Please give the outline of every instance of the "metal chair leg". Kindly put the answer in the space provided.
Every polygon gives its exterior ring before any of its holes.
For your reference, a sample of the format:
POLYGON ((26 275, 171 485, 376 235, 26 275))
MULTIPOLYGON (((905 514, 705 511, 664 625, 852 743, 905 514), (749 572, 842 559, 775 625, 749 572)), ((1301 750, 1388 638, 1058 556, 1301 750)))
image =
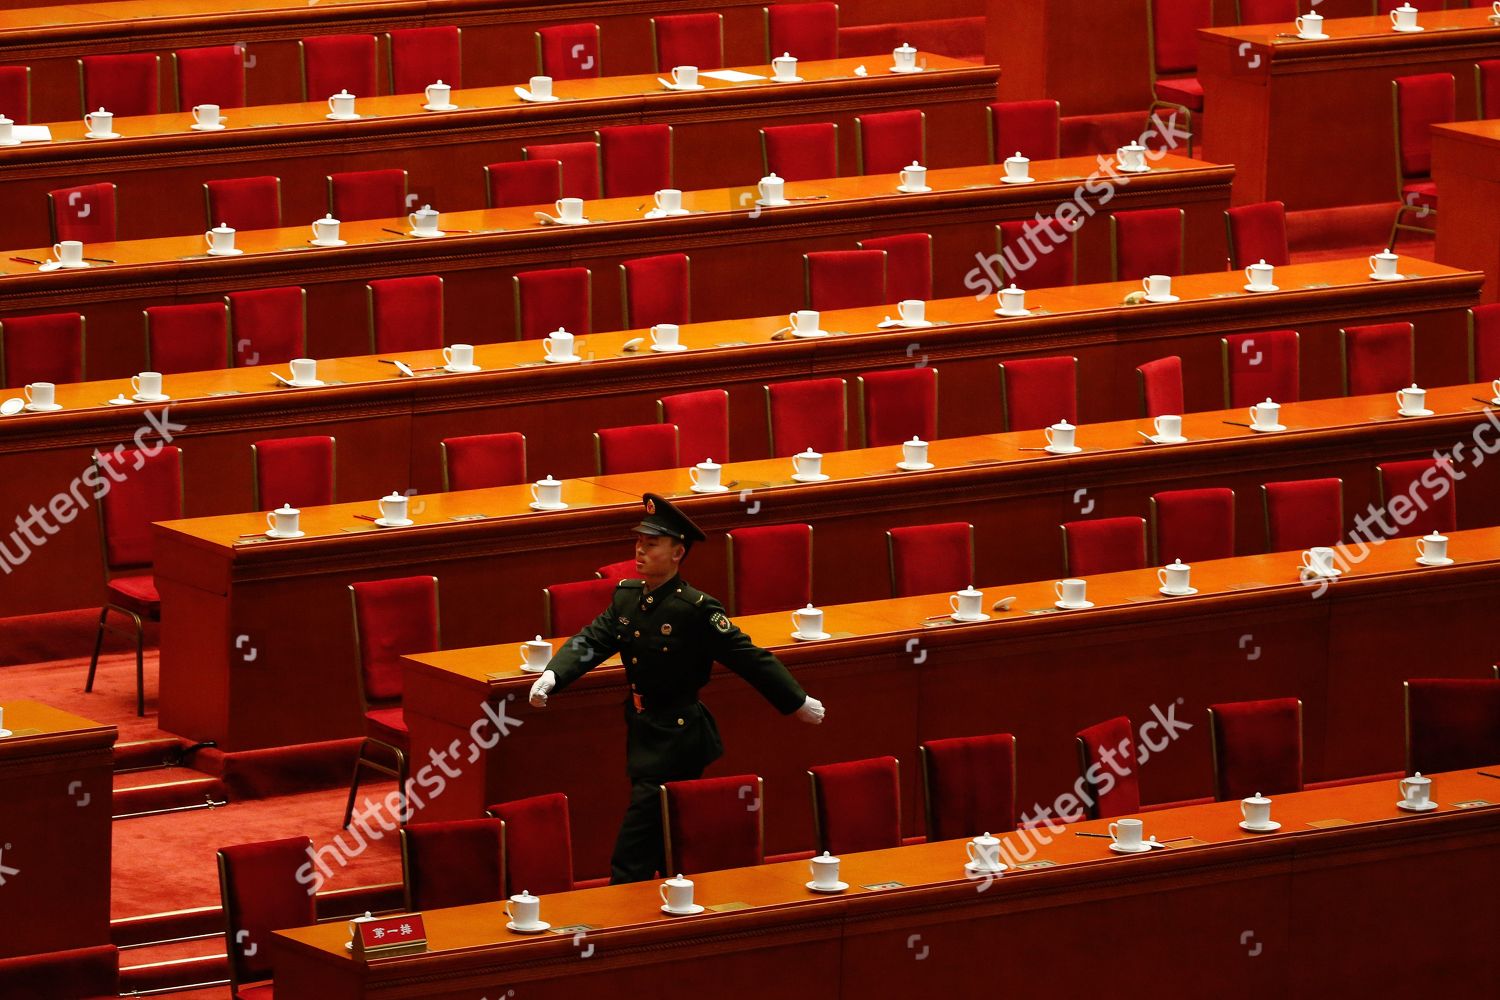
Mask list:
POLYGON ((139 615, 133 615, 136 631, 136 663, 137 697, 137 711, 138 717, 144 717, 144 676, 143 659, 144 625, 139 615))
POLYGON ((354 769, 354 773, 342 823, 342 828, 347 829, 350 823, 360 781, 360 773, 364 764, 365 750, 365 744, 362 744, 354 769))
POLYGON ((96 641, 87 677, 85 691, 91 694, 94 684, 98 661, 101 654, 103 640, 109 608, 105 606, 101 610, 96 636, 96 641))

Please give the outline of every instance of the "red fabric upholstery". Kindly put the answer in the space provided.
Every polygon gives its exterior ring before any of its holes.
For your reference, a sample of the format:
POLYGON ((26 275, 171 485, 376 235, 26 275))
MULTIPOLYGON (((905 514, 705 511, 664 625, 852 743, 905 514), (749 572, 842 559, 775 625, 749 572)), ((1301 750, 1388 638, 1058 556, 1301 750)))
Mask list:
POLYGON ((365 713, 366 728, 367 736, 404 750, 409 747, 409 728, 404 717, 404 710, 399 706, 371 710, 365 713))
POLYGON ((1136 370, 1140 378, 1145 417, 1154 417, 1165 414, 1181 415, 1185 408, 1181 357, 1169 356, 1143 363, 1136 370))
POLYGON ((997 244, 1002 260, 1002 266, 1009 281, 1028 289, 1070 286, 1076 283, 1074 239, 1060 225, 1050 224, 1042 228, 1033 220, 1001 222, 997 227, 997 244), (1049 231, 1063 237, 1062 242, 1056 244, 1048 235, 1049 231))
POLYGON ((1432 153, 1431 126, 1454 121, 1456 114, 1455 79, 1452 73, 1430 73, 1395 78, 1398 155, 1403 180, 1424 179, 1431 175, 1432 153))
POLYGON ((600 429, 597 433, 599 455, 599 474, 607 475, 678 468, 678 429, 676 424, 659 423, 600 429))
POLYGON ((334 216, 344 222, 374 219, 401 219, 404 224, 408 215, 407 204, 407 173, 400 169, 384 169, 330 174, 330 210, 334 216))
POLYGON ((1407 681, 1407 772, 1435 773, 1494 765, 1500 758, 1500 679, 1415 679, 1407 681))
POLYGON ((1500 303, 1489 303, 1471 308, 1473 346, 1474 378, 1479 381, 1493 381, 1500 377, 1500 303))
POLYGON ((1146 526, 1143 518, 1127 516, 1070 522, 1063 525, 1066 550, 1067 574, 1082 577, 1142 568, 1146 566, 1146 526))
POLYGON ((539 61, 539 72, 556 80, 595 78, 601 75, 599 29, 598 24, 584 22, 544 27, 536 32, 539 61))
MULTIPOLYGON (((838 177, 837 136, 837 124, 828 122, 818 122, 765 127, 760 130, 763 153, 763 168, 767 174, 774 174, 788 181, 797 181, 838 177)), ((771 10, 788 8, 776 7, 771 10)))
POLYGON ((1246 407, 1270 398, 1279 403, 1294 402, 1300 399, 1299 340, 1297 332, 1289 329, 1242 334, 1233 334, 1222 339, 1227 367, 1226 398, 1229 407, 1246 407))
POLYGON ((846 449, 846 382, 840 378, 826 378, 772 384, 767 386, 772 456, 793 456, 809 448, 821 454, 846 449))
POLYGON ((838 58, 838 33, 839 9, 837 3, 827 2, 777 4, 766 7, 769 57, 773 59, 785 53, 792 55, 800 61, 829 60, 838 58))
POLYGON ((859 147, 859 168, 862 175, 896 173, 915 162, 925 164, 925 114, 919 110, 909 109, 856 116, 856 134, 859 147))
POLYGON ((229 293, 227 297, 236 351, 235 365, 283 364, 292 359, 306 356, 305 321, 305 292, 301 287, 289 286, 229 293))
POLYGON ((1187 563, 1232 557, 1235 553, 1235 536, 1234 491, 1227 488, 1199 488, 1161 492, 1154 495, 1157 563, 1166 563, 1179 559, 1187 563))
POLYGON ((439 649, 438 594, 436 577, 420 575, 351 584, 364 695, 370 701, 399 699, 402 693, 401 657, 408 654, 430 652, 439 649))
POLYGON ((924 743, 930 827, 926 831, 928 841, 954 839, 1013 830, 1017 827, 1015 737, 1009 733, 933 740, 924 743))
POLYGON ((525 436, 518 431, 445 438, 442 442, 445 459, 445 491, 458 491, 520 484, 527 482, 525 436))
POLYGON ((1425 206, 1435 210, 1437 206, 1437 186, 1435 182, 1428 180, 1414 181, 1402 184, 1403 201, 1410 206, 1419 208, 1425 206))
POLYGON ((486 812, 505 822, 506 860, 506 891, 510 895, 523 890, 540 895, 568 891, 574 888, 568 801, 563 793, 553 793, 489 806, 486 812))
POLYGON ((540 340, 561 327, 579 337, 591 332, 591 299, 590 270, 583 267, 569 267, 524 272, 514 275, 515 291, 518 315, 518 338, 525 340, 540 340))
POLYGON ((245 61, 244 46, 228 45, 180 50, 175 53, 179 112, 189 112, 198 105, 213 104, 223 108, 241 108, 246 106, 245 61))
POLYGON ((1284 202, 1268 201, 1232 207, 1226 211, 1229 235, 1231 267, 1240 270, 1262 260, 1274 266, 1284 266, 1290 262, 1284 202))
MULTIPOLYGON (((1479 60, 1476 66, 1477 118, 1484 119, 1500 116, 1500 59, 1479 60)), ((0 69, 0 74, 4 73, 4 69, 0 69)))
POLYGON ((561 163, 562 178, 561 185, 562 197, 576 197, 586 199, 600 198, 599 155, 599 145, 591 141, 578 142, 530 145, 523 147, 523 157, 528 160, 541 159, 554 159, 561 163))
POLYGON ((1457 529, 1456 496, 1456 481, 1452 475, 1451 465, 1431 458, 1381 463, 1377 467, 1383 504, 1390 512, 1391 520, 1402 528, 1396 537, 1423 535, 1432 532, 1448 532, 1457 529), (1409 506, 1409 514, 1398 508, 1409 506), (1405 501, 1397 500, 1398 496, 1406 497, 1405 501), (1402 524, 1407 516, 1412 520, 1402 524))
POLYGON ((635 560, 632 558, 608 564, 599 568, 595 571, 598 578, 617 582, 621 580, 639 578, 635 568, 635 560))
POLYGON ((562 195, 562 164, 556 159, 537 159, 490 164, 485 167, 488 207, 546 206, 550 214, 555 203, 562 195))
POLYGON ((651 18, 658 72, 669 73, 674 67, 686 65, 694 66, 701 70, 723 68, 722 41, 722 15, 718 13, 695 13, 655 17, 651 18))
POLYGON ((1342 508, 1342 480, 1337 478, 1317 479, 1268 483, 1263 485, 1268 535, 1268 551, 1276 552, 1300 550, 1316 546, 1334 546, 1342 536, 1344 527, 1342 508))
POLYGON ((813 528, 806 524, 782 524, 739 528, 727 533, 731 568, 731 615, 751 615, 803 607, 812 602, 812 560, 813 528))
POLYGON ((880 250, 847 250, 843 251, 819 251, 804 254, 807 277, 807 308, 824 311, 879 305, 888 301, 886 291, 886 254, 880 250))
POLYGON ((17 124, 24 125, 30 124, 30 72, 28 66, 0 66, 0 112, 17 124))
POLYGON ((559 636, 573 636, 589 624, 610 604, 618 580, 601 578, 553 585, 545 589, 548 614, 549 634, 559 636))
POLYGON ((1212 0, 1150 0, 1151 6, 1155 70, 1158 74, 1191 73, 1197 70, 1198 30, 1212 26, 1212 0))
POLYGON ((78 313, 55 313, 33 316, 6 318, 0 322, 0 376, 0 386, 19 387, 40 381, 62 384, 81 382, 84 377, 84 319, 78 313))
POLYGON ((973 546, 973 525, 966 522, 946 522, 893 528, 887 532, 893 597, 899 597, 957 591, 974 583, 973 546))
POLYGON ((275 175, 207 181, 204 185, 207 198, 207 223, 210 228, 223 223, 237 230, 275 229, 281 227, 280 196, 280 180, 275 175))
POLYGON ((77 240, 86 244, 107 243, 116 241, 116 185, 107 182, 54 190, 49 193, 53 241, 77 240))
POLYGON ((759 800, 760 779, 752 773, 684 781, 663 783, 666 799, 666 831, 671 855, 669 867, 673 873, 689 874, 758 865, 765 861, 760 809, 751 809, 746 806, 759 800))
POLYGON ((153 620, 159 620, 161 599, 153 575, 132 575, 112 578, 107 585, 110 603, 128 609, 153 620))
POLYGON ((710 389, 666 396, 659 400, 659 412, 663 423, 674 424, 678 427, 678 450, 680 462, 684 465, 694 465, 705 460, 712 460, 721 463, 729 460, 728 419, 728 393, 722 389, 710 389))
POLYGON ((1042 99, 991 103, 987 107, 991 138, 990 161, 999 164, 1017 152, 1031 160, 1058 159, 1060 140, 1060 104, 1056 100, 1042 99))
POLYGON ((252 445, 255 454, 257 487, 257 506, 262 510, 270 510, 285 504, 300 508, 333 504, 335 500, 334 466, 335 458, 335 439, 325 434, 258 441, 252 445))
MULTIPOLYGON (((310 101, 317 102, 344 91, 359 97, 371 97, 377 95, 376 40, 375 35, 355 34, 309 36, 302 40, 305 96, 310 101)), ((349 216, 337 216, 346 220, 349 216)))
POLYGON ((876 447, 898 444, 917 436, 929 442, 937 438, 937 371, 931 367, 906 367, 897 369, 866 373, 860 377, 863 406, 864 447, 876 447))
POLYGON ((1302 791, 1302 755, 1301 706, 1295 698, 1217 704, 1210 707, 1215 744, 1217 748, 1216 798, 1223 802, 1258 794, 1273 795, 1302 791))
POLYGON ((295 875, 311 858, 311 839, 305 836, 226 847, 219 849, 221 888, 225 912, 227 950, 233 977, 238 984, 271 978, 272 932, 311 925, 317 918, 314 894, 295 875))
POLYGON ((1342 332, 1346 378, 1346 395, 1369 395, 1393 392, 1411 385, 1414 379, 1413 326, 1408 321, 1345 328, 1342 332))
POLYGON ((114 480, 112 487, 100 500, 103 522, 106 567, 111 571, 151 566, 152 560, 152 523, 182 518, 181 460, 179 447, 169 445, 161 447, 154 455, 135 449, 100 451, 98 458, 103 474, 114 480))
POLYGON ((1083 729, 1076 736, 1082 747, 1081 765, 1085 791, 1093 801, 1088 814, 1093 818, 1107 818, 1139 812, 1141 804, 1137 756, 1133 729, 1129 717, 1119 716, 1083 729))
POLYGON ((686 254, 675 253, 623 261, 621 265, 625 311, 624 321, 626 329, 643 329, 662 323, 684 325, 690 321, 690 260, 686 254))
POLYGON ((908 42, 922 52, 944 55, 976 64, 984 63, 984 48, 985 20, 984 16, 932 19, 924 8, 920 13, 922 20, 870 25, 842 25, 839 30, 840 51, 844 58, 859 56, 888 56, 894 48, 908 42))
POLYGON ((498 901, 505 898, 502 866, 505 826, 500 819, 480 818, 407 824, 402 831, 408 909, 413 912, 498 901))
POLYGON ((103 108, 113 113, 116 118, 159 114, 160 109, 159 94, 159 57, 153 53, 121 53, 81 57, 84 113, 103 108))
POLYGON ((179 305, 148 307, 145 311, 148 340, 148 361, 151 370, 166 374, 173 374, 223 369, 229 367, 228 309, 222 301, 179 305))
POLYGON ((926 232, 862 239, 857 245, 864 250, 883 250, 886 254, 886 294, 891 303, 909 299, 926 300, 932 298, 932 237, 926 232))
POLYGON ((1204 92, 1201 82, 1195 77, 1180 77, 1176 78, 1158 78, 1155 85, 1155 91, 1158 99, 1185 107, 1192 111, 1202 111, 1204 107, 1204 92))
POLYGON ((1076 358, 1069 356, 1022 359, 1004 362, 999 365, 1001 379, 1003 431, 1030 430, 1047 427, 1062 420, 1077 423, 1076 358))
POLYGON ((813 780, 815 807, 820 836, 816 849, 839 855, 901 846, 899 771, 897 758, 886 756, 857 761, 816 766, 809 769, 813 780))
POLYGON ((598 130, 603 173, 603 196, 607 198, 654 194, 656 190, 672 188, 672 127, 665 124, 605 126, 598 130))
POLYGON ((1238 0, 1241 25, 1284 24, 1294 22, 1299 13, 1297 0, 1238 0))
POLYGON ((373 280, 368 285, 373 352, 379 353, 441 349, 444 341, 443 279, 438 275, 373 280))
POLYGON ((393 30, 388 33, 391 63, 392 94, 422 93, 428 85, 441 81, 457 90, 462 86, 461 31, 451 24, 393 30))
POLYGON ((38 1000, 76 1000, 81 997, 115 997, 119 995, 118 950, 115 945, 108 944, 69 950, 0 959, 0 996, 38 1000))
POLYGON ((1184 212, 1179 207, 1115 212, 1112 216, 1112 231, 1115 242, 1115 280, 1138 280, 1152 274, 1178 275, 1182 273, 1183 250, 1182 241, 1184 212))

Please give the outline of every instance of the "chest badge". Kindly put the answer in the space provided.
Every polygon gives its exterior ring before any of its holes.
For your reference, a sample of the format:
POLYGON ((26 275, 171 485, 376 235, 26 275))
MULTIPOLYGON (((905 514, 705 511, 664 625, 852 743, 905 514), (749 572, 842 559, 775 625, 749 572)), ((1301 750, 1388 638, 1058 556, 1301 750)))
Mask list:
POLYGON ((623 625, 630 625, 630 620, 626 617, 620 615, 619 622, 623 625))
POLYGON ((672 633, 672 626, 669 622, 665 624, 661 625, 661 634, 665 636, 670 636, 672 633))

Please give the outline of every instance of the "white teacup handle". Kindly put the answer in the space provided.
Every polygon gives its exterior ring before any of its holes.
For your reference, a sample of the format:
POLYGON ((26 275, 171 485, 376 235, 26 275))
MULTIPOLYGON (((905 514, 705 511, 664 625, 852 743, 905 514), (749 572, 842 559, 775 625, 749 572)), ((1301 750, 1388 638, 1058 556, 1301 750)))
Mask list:
POLYGON ((1164 589, 1167 585, 1167 572, 1165 568, 1160 568, 1157 573, 1160 584, 1164 589))
POLYGON ((1403 800, 1410 800, 1409 783, 1407 778, 1402 778, 1399 783, 1401 794, 1403 800))
POLYGON ((509 921, 513 923, 515 922, 511 907, 511 902, 508 898, 504 903, 503 910, 509 921))
POLYGON ((275 526, 276 516, 275 512, 268 512, 266 516, 267 524, 268 529, 274 529, 275 526))
POLYGON ((950 606, 954 614, 959 613, 960 598, 955 594, 950 596, 949 600, 950 602, 950 606))
POLYGON ((695 486, 699 484, 699 479, 700 471, 695 465, 694 467, 690 467, 688 471, 691 484, 695 486))
POLYGON ((418 217, 418 213, 414 212, 409 214, 408 221, 413 229, 417 228, 417 224, 416 221, 418 217))
POLYGON ((1419 538, 1415 541, 1419 552, 1419 556, 1426 559, 1426 549, 1425 538, 1419 538))
POLYGON ((1112 822, 1108 826, 1108 830, 1110 837, 1114 842, 1118 842, 1119 838, 1117 833, 1118 827, 1118 823, 1112 822))
POLYGON ((664 905, 669 906, 671 905, 668 899, 667 892, 667 888, 665 884, 659 885, 659 894, 664 905))
POLYGON ((62 259, 62 245, 60 242, 53 245, 53 254, 55 259, 60 260, 62 259))
POLYGON ((1394 25, 1398 23, 1399 19, 1396 11, 1392 10, 1389 15, 1392 24, 1394 25))
POLYGON ((453 352, 451 347, 444 347, 441 352, 445 365, 452 365, 452 356, 453 352))
POLYGON ((209 249, 213 249, 214 243, 213 235, 212 231, 207 231, 204 235, 206 246, 209 249))
POLYGON ((554 354, 553 339, 549 337, 543 339, 543 345, 545 353, 548 355, 554 354))
POLYGON ((534 502, 540 502, 539 488, 534 482, 530 488, 532 497, 534 502))
POLYGON ((1401 409, 1406 409, 1407 407, 1406 403, 1405 390, 1397 390, 1395 394, 1398 404, 1401 409))
POLYGON ((971 863, 977 864, 978 860, 976 856, 976 851, 974 841, 968 841, 965 846, 966 853, 971 863))
POLYGON ((336 96, 332 96, 328 98, 328 106, 331 113, 335 113, 336 103, 336 96))
POLYGON ((654 205, 659 209, 661 209, 662 205, 661 191, 657 191, 653 196, 654 205))
POLYGON ((790 617, 796 631, 801 632, 802 627, 798 611, 793 611, 790 617))
POLYGON ((134 395, 140 393, 140 381, 139 376, 131 376, 130 381, 134 395))
POLYGON ((1054 589, 1058 600, 1063 600, 1063 584, 1059 581, 1054 584, 1054 589))
POLYGON ((1369 267, 1370 265, 1372 271, 1378 271, 1377 255, 1371 255, 1368 259, 1369 267))

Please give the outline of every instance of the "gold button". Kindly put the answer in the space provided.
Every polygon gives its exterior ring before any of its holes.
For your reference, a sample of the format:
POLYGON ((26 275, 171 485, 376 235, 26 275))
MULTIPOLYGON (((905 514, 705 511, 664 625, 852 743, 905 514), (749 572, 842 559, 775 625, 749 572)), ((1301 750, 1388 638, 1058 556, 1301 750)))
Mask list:
POLYGON ((638 639, 641 635, 641 634, 639 630, 635 630, 637 631, 634 631, 634 637, 638 639))
POLYGON ((679 718, 677 721, 677 725, 681 726, 685 724, 685 722, 683 718, 679 718))
POLYGON ((646 599, 647 603, 649 604, 654 602, 654 597, 650 596, 649 595, 646 599))

